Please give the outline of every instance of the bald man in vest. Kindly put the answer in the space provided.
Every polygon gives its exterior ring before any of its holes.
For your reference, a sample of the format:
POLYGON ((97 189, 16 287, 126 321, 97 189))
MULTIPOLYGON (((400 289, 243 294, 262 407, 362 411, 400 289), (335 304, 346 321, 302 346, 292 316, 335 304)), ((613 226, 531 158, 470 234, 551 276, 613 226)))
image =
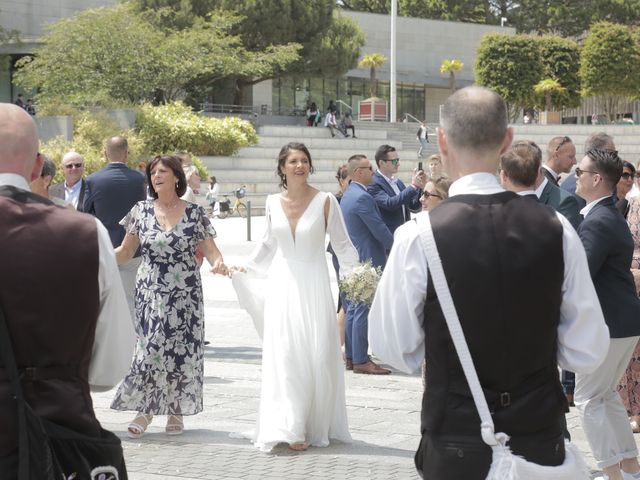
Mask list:
MULTIPOLYGON (((493 91, 475 86, 458 90, 444 102, 437 141, 448 173, 454 181, 449 190, 450 197, 431 211, 417 214, 429 218, 457 313, 497 431, 507 433, 512 452, 540 465, 559 466, 565 461, 565 445, 560 421, 567 406, 559 380, 557 365, 575 372, 593 372, 605 358, 609 342, 608 331, 589 272, 585 251, 577 234, 566 218, 531 198, 503 190, 495 176, 501 156, 508 150, 513 136, 503 99, 493 91)), ((421 442, 415 457, 416 468, 425 479, 452 480, 485 480, 491 464, 492 450, 482 439, 479 417, 431 281, 417 222, 411 220, 399 227, 369 315, 369 341, 372 350, 381 360, 403 371, 414 372, 426 359, 427 375, 421 414, 421 442)))
MULTIPOLYGON (((93 409, 89 390, 108 390, 120 381, 129 368, 135 337, 108 232, 94 217, 54 205, 51 201, 31 192, 28 184, 40 175, 43 158, 38 152, 38 134, 34 121, 26 111, 14 105, 0 103, 0 250, 0 307, 4 313, 18 369, 23 375, 22 385, 26 400, 36 415, 82 434, 98 438, 104 435, 93 409)), ((18 433, 16 402, 8 371, 0 365, 0 477, 9 480, 17 479, 18 433)), ((62 465, 67 477, 74 471, 74 465, 62 465)), ((126 477, 125 466, 113 465, 119 470, 121 479, 126 477)))

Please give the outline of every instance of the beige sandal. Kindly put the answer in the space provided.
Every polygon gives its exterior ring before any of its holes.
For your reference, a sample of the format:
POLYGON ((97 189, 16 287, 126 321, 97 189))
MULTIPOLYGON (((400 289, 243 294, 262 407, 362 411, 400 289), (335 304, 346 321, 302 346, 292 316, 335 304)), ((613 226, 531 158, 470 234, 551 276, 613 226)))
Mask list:
POLYGON ((153 419, 153 414, 146 414, 139 412, 134 419, 128 426, 127 433, 130 438, 140 438, 145 432, 149 425, 153 419))
POLYGON ((169 415, 167 420, 167 424, 165 430, 167 434, 172 435, 181 435, 184 431, 184 426, 182 416, 178 415, 169 415))

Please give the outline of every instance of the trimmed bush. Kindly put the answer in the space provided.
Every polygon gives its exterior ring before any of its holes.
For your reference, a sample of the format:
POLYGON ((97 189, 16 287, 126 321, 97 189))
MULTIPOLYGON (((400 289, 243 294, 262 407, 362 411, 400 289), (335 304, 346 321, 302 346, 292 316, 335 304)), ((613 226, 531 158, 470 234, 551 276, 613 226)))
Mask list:
POLYGON ((230 117, 222 119, 205 117, 195 114, 191 109, 180 102, 173 102, 161 106, 143 105, 140 109, 137 117, 136 128, 142 138, 146 141, 148 150, 152 152, 165 153, 177 151, 187 151, 197 155, 232 155, 243 147, 257 142, 258 138, 252 125, 248 122, 235 117, 230 117))

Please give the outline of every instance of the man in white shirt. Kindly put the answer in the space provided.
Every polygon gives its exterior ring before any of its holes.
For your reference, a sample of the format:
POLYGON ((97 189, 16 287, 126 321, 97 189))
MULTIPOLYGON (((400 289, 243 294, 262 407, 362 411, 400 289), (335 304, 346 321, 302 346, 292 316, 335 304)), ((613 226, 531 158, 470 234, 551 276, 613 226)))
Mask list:
MULTIPOLYGON (((567 404, 558 379, 557 365, 581 373, 593 372, 604 359, 608 346, 608 332, 588 269, 585 252, 575 231, 564 217, 537 203, 502 189, 495 176, 501 155, 509 148, 513 134, 508 126, 506 105, 496 93, 481 87, 467 87, 450 96, 443 107, 438 142, 448 172, 455 181, 449 191, 450 197, 431 211, 417 214, 429 216, 455 306, 497 430, 510 436, 509 445, 515 454, 542 465, 555 466, 564 462, 564 442, 560 421, 567 404)), ((478 414, 455 351, 435 292, 430 284, 426 259, 416 222, 408 222, 396 231, 394 243, 369 315, 369 341, 372 351, 383 361, 403 371, 414 372, 426 359, 427 375, 421 418, 422 440, 415 459, 417 469, 426 479, 455 480, 462 478, 485 478, 491 462, 491 449, 481 440, 478 414)))
MULTIPOLYGON (((108 233, 97 219, 68 209, 57 207, 50 201, 30 191, 29 183, 40 175, 43 159, 38 153, 37 127, 29 114, 15 105, 0 103, 0 232, 0 306, 5 314, 18 369, 28 373, 23 381, 26 399, 36 414, 82 434, 100 437, 100 426, 93 411, 89 390, 108 390, 120 381, 129 368, 135 341, 135 336, 108 233)), ((4 478, 14 480, 17 460, 17 440, 16 405, 7 370, 0 366, 0 469, 4 478)), ((124 469, 124 465, 117 465, 118 470, 124 469)))
POLYGON ((65 154, 61 162, 61 166, 65 180, 64 182, 56 184, 50 187, 49 192, 50 196, 63 199, 67 203, 73 205, 76 210, 83 211, 84 198, 86 190, 86 183, 83 178, 84 170, 84 158, 77 152, 72 151, 65 154))

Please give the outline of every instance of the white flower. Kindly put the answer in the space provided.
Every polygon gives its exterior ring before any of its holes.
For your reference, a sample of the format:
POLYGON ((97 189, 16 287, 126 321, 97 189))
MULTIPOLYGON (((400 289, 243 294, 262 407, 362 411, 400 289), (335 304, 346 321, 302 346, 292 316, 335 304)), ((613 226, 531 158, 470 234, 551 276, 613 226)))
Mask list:
POLYGON ((340 288, 348 300, 355 303, 364 303, 369 305, 372 303, 375 292, 382 273, 380 267, 373 267, 370 260, 353 268, 340 283, 340 288))

